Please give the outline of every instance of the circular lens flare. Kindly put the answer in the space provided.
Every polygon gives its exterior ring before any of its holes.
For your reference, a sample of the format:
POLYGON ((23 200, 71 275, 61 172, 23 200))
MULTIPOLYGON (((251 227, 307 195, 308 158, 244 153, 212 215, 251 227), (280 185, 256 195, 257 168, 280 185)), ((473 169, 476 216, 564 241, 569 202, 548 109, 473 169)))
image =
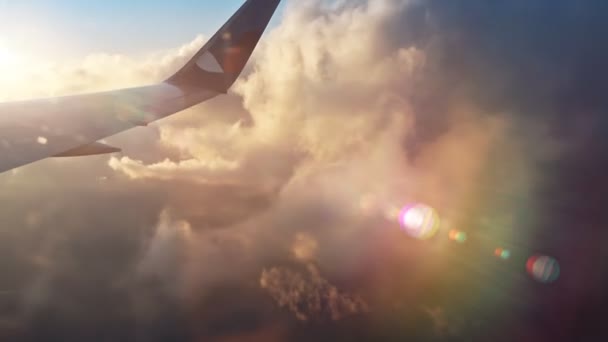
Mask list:
POLYGON ((559 278, 560 272, 560 268, 559 264, 557 260, 549 256, 541 255, 534 255, 527 260, 526 266, 527 272, 536 280, 542 283, 546 284, 555 282, 559 278))
POLYGON ((506 260, 510 258, 511 254, 510 250, 501 248, 496 248, 494 254, 495 256, 500 258, 504 260, 506 260))
POLYGON ((440 222, 439 216, 433 208, 422 204, 416 204, 404 207, 399 215, 399 219, 402 226, 406 233, 415 238, 422 240, 430 239, 432 237, 436 234, 439 228, 440 222))
POLYGON ((460 231, 455 229, 451 229, 449 233, 449 239, 456 242, 461 243, 462 243, 466 242, 467 238, 468 237, 466 232, 460 231))

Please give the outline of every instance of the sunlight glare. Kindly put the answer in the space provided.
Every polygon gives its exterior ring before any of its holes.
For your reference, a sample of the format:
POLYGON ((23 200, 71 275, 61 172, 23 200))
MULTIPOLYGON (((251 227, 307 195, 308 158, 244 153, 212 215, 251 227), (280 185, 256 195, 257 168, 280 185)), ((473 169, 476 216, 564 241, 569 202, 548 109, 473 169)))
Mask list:
POLYGON ((16 52, 1 41, 0 42, 0 69, 8 69, 12 68, 19 63, 20 59, 16 52))

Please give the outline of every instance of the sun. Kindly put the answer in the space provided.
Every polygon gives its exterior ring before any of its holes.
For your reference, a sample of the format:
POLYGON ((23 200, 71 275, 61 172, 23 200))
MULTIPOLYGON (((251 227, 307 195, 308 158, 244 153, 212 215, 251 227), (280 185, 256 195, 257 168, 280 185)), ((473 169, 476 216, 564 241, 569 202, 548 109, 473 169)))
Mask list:
POLYGON ((19 54, 1 41, 0 42, 0 68, 7 68, 14 67, 20 63, 19 54))

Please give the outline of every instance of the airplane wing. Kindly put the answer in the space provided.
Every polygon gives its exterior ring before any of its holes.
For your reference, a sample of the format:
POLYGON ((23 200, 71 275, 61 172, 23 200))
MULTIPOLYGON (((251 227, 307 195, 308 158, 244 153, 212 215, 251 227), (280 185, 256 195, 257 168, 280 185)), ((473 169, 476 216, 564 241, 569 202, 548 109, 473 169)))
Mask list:
POLYGON ((48 157, 65 157, 116 152, 120 149, 102 144, 98 140, 137 126, 141 126, 178 112, 228 91, 241 73, 281 0, 247 0, 242 6, 202 48, 197 54, 176 73, 164 82, 148 86, 91 94, 7 103, 0 103, 0 173, 48 157))

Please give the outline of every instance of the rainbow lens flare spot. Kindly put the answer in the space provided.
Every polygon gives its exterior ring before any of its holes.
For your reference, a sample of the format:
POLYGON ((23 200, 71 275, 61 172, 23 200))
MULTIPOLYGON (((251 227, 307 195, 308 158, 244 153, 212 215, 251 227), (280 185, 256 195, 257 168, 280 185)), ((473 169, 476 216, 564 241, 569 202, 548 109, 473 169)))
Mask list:
POLYGON ((467 238, 467 233, 454 229, 449 231, 449 239, 456 242, 461 243, 462 243, 466 242, 467 238))
POLYGON ((510 250, 501 248, 496 248, 494 254, 495 256, 504 260, 506 260, 510 258, 511 254, 510 250))
POLYGON ((430 239, 432 237, 437 233, 440 225, 440 221, 439 216, 435 210, 429 206, 421 204, 416 204, 404 207, 399 216, 400 223, 407 234, 415 238, 422 240, 430 239))
POLYGON ((542 283, 546 284, 555 282, 559 278, 560 272, 560 268, 559 264, 557 260, 551 257, 543 255, 536 255, 529 258, 526 265, 527 272, 536 280, 542 283))

